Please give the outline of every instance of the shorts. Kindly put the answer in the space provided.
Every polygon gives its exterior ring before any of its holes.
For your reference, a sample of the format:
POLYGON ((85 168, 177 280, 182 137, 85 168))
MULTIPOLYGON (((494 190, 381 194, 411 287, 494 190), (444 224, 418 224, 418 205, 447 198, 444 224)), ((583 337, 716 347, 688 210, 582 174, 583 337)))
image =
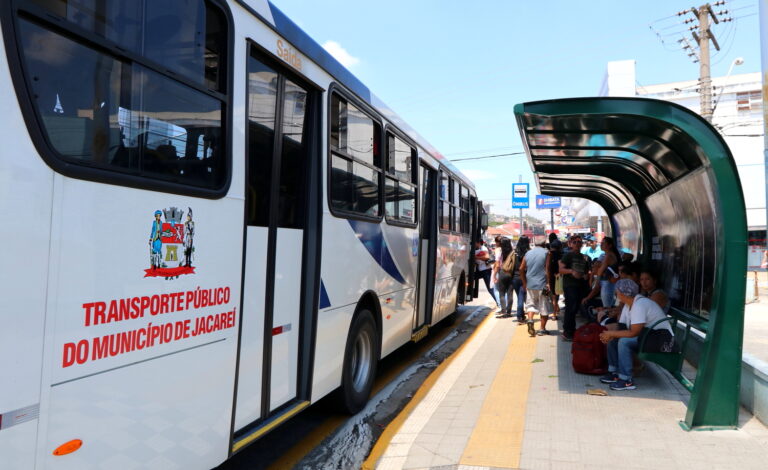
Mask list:
POLYGON ((552 310, 551 301, 549 296, 542 295, 542 289, 528 289, 527 291, 524 308, 525 312, 529 312, 538 313, 542 316, 548 316, 552 310))

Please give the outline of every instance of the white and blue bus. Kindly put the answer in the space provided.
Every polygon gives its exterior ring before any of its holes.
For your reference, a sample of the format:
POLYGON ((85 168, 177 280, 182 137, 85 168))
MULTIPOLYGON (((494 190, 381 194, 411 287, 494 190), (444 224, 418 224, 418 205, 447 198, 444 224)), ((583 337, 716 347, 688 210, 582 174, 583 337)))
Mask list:
POLYGON ((350 413, 360 410, 368 399, 378 360, 409 341, 417 340, 472 295, 472 240, 478 238, 480 205, 472 184, 333 58, 266 0, 3 0, 0 10, 3 50, 0 54, 0 143, 0 243, 3 247, 0 322, 0 467, 26 469, 143 468, 210 468, 317 400, 334 391, 350 413))

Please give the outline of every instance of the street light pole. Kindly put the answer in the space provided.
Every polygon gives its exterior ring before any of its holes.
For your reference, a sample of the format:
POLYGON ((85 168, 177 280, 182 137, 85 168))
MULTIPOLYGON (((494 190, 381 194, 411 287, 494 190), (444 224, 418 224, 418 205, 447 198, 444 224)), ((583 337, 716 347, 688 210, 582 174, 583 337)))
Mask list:
POLYGON ((738 57, 733 60, 730 66, 727 74, 724 80, 716 99, 711 112, 713 116, 719 102, 722 96, 727 81, 731 74, 733 70, 734 66, 741 65, 744 63, 744 58, 738 57))
MULTIPOLYGON (((521 206, 520 211, 520 216, 519 235, 518 240, 523 234, 523 210, 521 206)), ((519 175, 519 183, 522 183, 522 175, 519 175)))

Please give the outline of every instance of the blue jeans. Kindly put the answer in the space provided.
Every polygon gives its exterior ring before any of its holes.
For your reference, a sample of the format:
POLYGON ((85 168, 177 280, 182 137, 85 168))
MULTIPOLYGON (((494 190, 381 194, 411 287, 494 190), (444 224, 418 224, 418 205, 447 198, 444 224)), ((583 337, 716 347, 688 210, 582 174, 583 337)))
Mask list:
MULTIPOLYGON (((526 291, 523 287, 522 281, 519 277, 512 280, 512 286, 515 292, 517 299, 517 309, 516 314, 518 319, 524 319, 524 305, 526 297, 526 291)), ((509 302, 511 305, 511 296, 509 302)))
POLYGON ((484 282, 489 293, 493 298, 498 306, 499 302, 496 295, 494 291, 494 287, 490 283, 492 272, 491 268, 478 272, 478 276, 483 279, 484 282))
POLYGON ((631 338, 619 338, 611 340, 607 345, 608 367, 609 372, 618 373, 619 378, 623 380, 631 380, 633 369, 633 353, 638 351, 638 346, 639 336, 631 338))
POLYGON ((615 303, 615 285, 608 280, 600 280, 600 285, 601 287, 600 294, 602 302, 602 306, 608 308, 613 307, 615 303))

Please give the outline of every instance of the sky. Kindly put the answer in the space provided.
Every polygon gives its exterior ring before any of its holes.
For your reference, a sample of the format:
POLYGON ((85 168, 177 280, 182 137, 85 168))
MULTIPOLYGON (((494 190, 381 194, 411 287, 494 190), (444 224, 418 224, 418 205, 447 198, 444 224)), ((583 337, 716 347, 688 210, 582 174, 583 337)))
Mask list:
MULTIPOLYGON (((677 40, 685 36, 693 42, 684 20, 693 15, 677 16, 679 12, 699 3, 688 0, 647 0, 640 2, 624 0, 479 0, 472 2, 453 0, 272 0, 274 4, 356 75, 366 86, 447 158, 453 160, 522 152, 522 145, 512 109, 516 103, 546 99, 598 95, 609 60, 636 60, 637 86, 698 79, 699 67, 681 50, 677 40)), ((721 46, 721 53, 712 48, 712 76, 725 76, 734 58, 743 57, 744 63, 733 70, 734 74, 761 71, 758 0, 729 0, 715 11, 729 10, 719 17, 733 17, 734 21, 714 25, 713 32, 721 46)), ((538 193, 526 155, 517 155, 453 162, 475 185, 480 199, 493 205, 492 212, 511 214, 511 183, 530 182, 532 194, 538 193)), ((525 211, 542 218, 544 213, 525 211)))

